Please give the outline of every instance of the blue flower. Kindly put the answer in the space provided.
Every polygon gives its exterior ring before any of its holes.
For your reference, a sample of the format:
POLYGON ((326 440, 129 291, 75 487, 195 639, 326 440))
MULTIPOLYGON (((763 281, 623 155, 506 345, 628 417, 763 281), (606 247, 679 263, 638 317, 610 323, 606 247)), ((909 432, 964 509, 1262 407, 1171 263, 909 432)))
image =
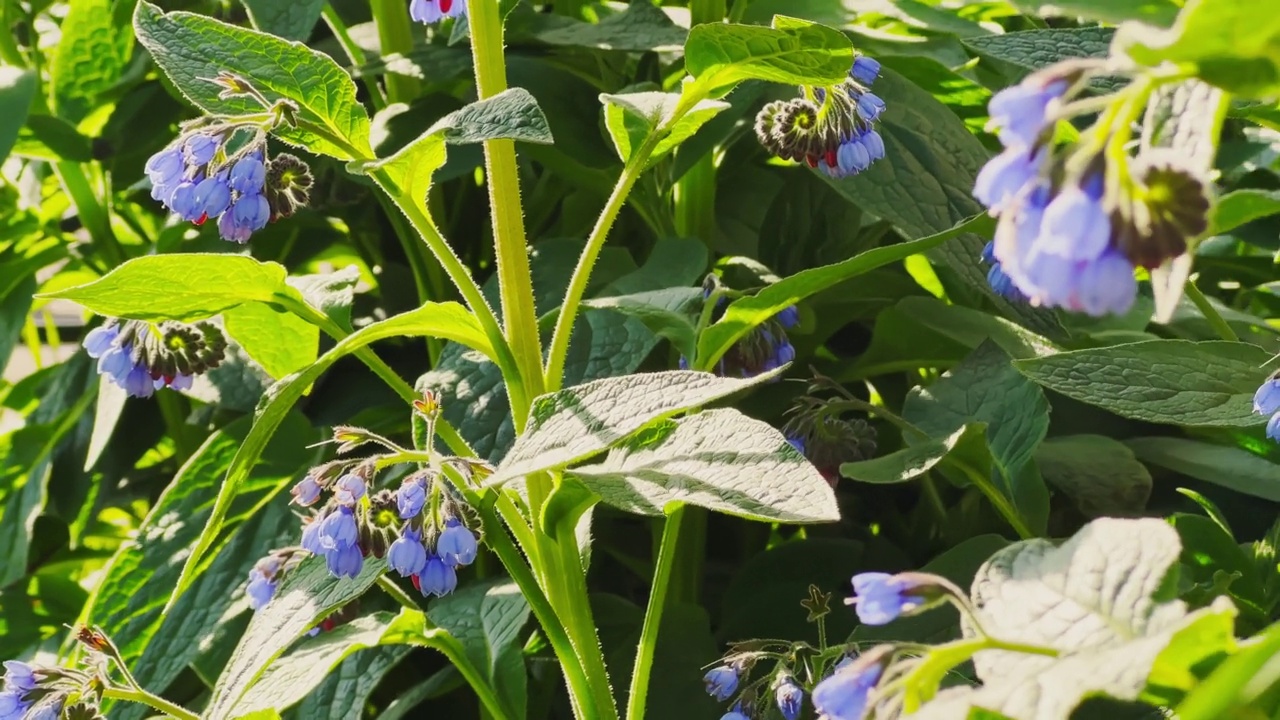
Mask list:
POLYGON ((200 224, 210 217, 217 217, 227 210, 231 202, 231 192, 224 172, 214 176, 207 177, 199 182, 195 187, 192 200, 193 206, 192 210, 197 216, 194 222, 200 224))
POLYGON ((397 509, 401 518, 406 520, 417 516, 425 505, 426 495, 425 485, 420 478, 411 478, 404 481, 396 494, 397 509))
POLYGON ((838 670, 815 687, 812 694, 812 699, 816 713, 825 720, 861 720, 865 712, 869 693, 878 681, 883 669, 878 663, 868 666, 855 662, 838 670))
POLYGON ((246 593, 251 609, 258 610, 265 606, 273 597, 277 588, 277 583, 256 566, 249 572, 249 581, 246 587, 246 593))
POLYGON ((340 506, 325 517, 320 523, 318 539, 319 546, 326 552, 355 545, 358 535, 358 529, 353 510, 346 506, 340 506))
POLYGON ((23 693, 34 690, 38 682, 35 676, 34 668, 25 662, 10 660, 3 663, 5 669, 4 680, 4 686, 5 690, 23 693))
POLYGON ((879 75, 881 68, 881 63, 870 57, 863 55, 859 55, 854 62, 850 74, 851 77, 863 85, 869 86, 875 82, 879 75))
POLYGON ((183 157, 183 152, 175 147, 170 147, 156 153, 149 158, 145 166, 145 170, 152 185, 151 195, 153 199, 167 203, 169 198, 177 184, 181 181, 186 168, 183 157))
POLYGON ((791 329, 799 323, 800 318, 798 309, 795 305, 791 305, 778 312, 773 318, 785 329, 791 329))
POLYGON ((0 720, 22 720, 31 703, 24 700, 24 693, 16 691, 5 691, 0 693, 0 720))
POLYGON ((325 555, 329 571, 335 576, 353 578, 361 572, 363 564, 363 555, 359 547, 351 545, 330 549, 325 555))
POLYGON ((853 575, 852 583, 856 597, 850 601, 856 604, 856 612, 861 621, 869 625, 885 625, 905 613, 921 607, 923 603, 922 599, 909 594, 913 587, 898 577, 878 572, 869 572, 853 575))
POLYGON ((1045 129, 1049 105, 1063 96, 1068 88, 1066 80, 1056 80, 1046 84, 1030 81, 1006 88, 993 96, 988 105, 991 127, 998 128, 1000 140, 1007 146, 1029 146, 1035 144, 1045 129))
POLYGON ((476 536, 456 518, 449 518, 444 529, 437 540, 436 547, 436 553, 447 564, 453 567, 466 566, 473 562, 477 556, 478 546, 476 536))
POLYGON ((1266 428, 1266 437, 1276 442, 1280 442, 1280 412, 1276 412, 1268 422, 1266 428))
POLYGON ((739 709, 735 708, 724 714, 719 720, 750 720, 750 718, 739 709))
POLYGON ((1253 401, 1253 412, 1263 415, 1270 415, 1280 412, 1280 376, 1273 376, 1263 383, 1256 392, 1253 401))
POLYGON ((465 13, 466 5, 465 0, 411 0, 410 7, 410 14, 412 19, 420 23, 429 24, 437 22, 446 17, 458 17, 465 13))
POLYGON ((419 574, 424 570, 427 563, 427 554, 419 533, 411 529, 405 529, 400 537, 391 544, 387 554, 388 566, 405 577, 419 574))
POLYGON ((119 328, 113 323, 108 323, 90 330, 86 335, 82 344, 90 358, 97 359, 112 348, 119 336, 119 328))
POLYGON ((446 563, 438 555, 432 554, 427 559, 425 567, 418 577, 420 592, 425 596, 433 595, 439 597, 449 594, 457 587, 457 578, 455 569, 446 563))
POLYGON ((862 142, 868 151, 872 162, 885 158, 885 145, 882 137, 876 130, 872 129, 866 132, 862 137, 862 142))
POLYGON ((190 180, 184 180, 175 187, 168 200, 168 206, 172 212, 186 220, 193 222, 200 218, 199 206, 195 196, 196 184, 190 180))
POLYGON ((327 550, 321 538, 321 528, 323 524, 324 517, 316 517, 304 523, 302 532, 300 544, 302 548, 316 555, 323 555, 327 550))
POLYGON ((868 92, 863 94, 858 98, 856 107, 858 115, 861 119, 869 123, 876 121, 886 108, 884 101, 879 97, 872 93, 868 92))
POLYGON ((130 396, 146 398, 154 394, 156 387, 155 381, 148 370, 140 365, 135 365, 129 371, 120 384, 130 396))
POLYGON ((312 505, 319 499, 321 492, 321 487, 313 476, 309 475, 293 486, 290 491, 293 498, 293 502, 303 507, 307 507, 312 505))
POLYGON ((229 208, 219 219, 218 228, 220 236, 227 241, 242 244, 248 241, 253 232, 260 230, 269 222, 271 215, 269 203, 262 194, 243 194, 232 203, 229 208))
POLYGON ((261 152, 253 152, 237 160, 231 169, 228 179, 230 189, 242 194, 255 195, 262 193, 266 176, 266 171, 261 152))
POLYGON ((1037 244, 1043 251, 1073 261, 1088 261, 1097 259, 1109 246, 1112 228, 1110 218, 1103 202, 1105 184, 1101 173, 1095 173, 1082 181, 1079 185, 1072 185, 1062 190, 1045 208, 1040 232, 1041 236, 1037 244))
POLYGON ((775 700, 780 712, 786 720, 796 720, 802 708, 804 697, 803 689, 791 678, 787 677, 777 684, 775 691, 775 700))
POLYGON ((728 665, 723 665, 712 669, 705 674, 703 679, 707 693, 719 701, 727 701, 737 689, 739 682, 739 673, 736 667, 728 665))
POLYGON ((998 214, 1026 187, 1038 176, 1049 154, 1043 149, 1038 150, 1021 147, 1012 147, 997 155, 987 162, 979 172, 975 180, 973 195, 994 214, 998 214))
POLYGON ((58 720, 62 715, 62 709, 65 702, 65 696, 51 696, 38 703, 28 711, 23 720, 58 720))
POLYGON ((804 455, 806 450, 806 441, 804 437, 797 435, 788 435, 786 438, 789 444, 790 444, 802 455, 804 455))
POLYGON ((201 133, 189 136, 183 144, 183 158, 188 165, 201 166, 206 165, 212 161, 221 143, 220 137, 201 133))
POLYGON ((346 474, 338 479, 334 487, 334 498, 339 504, 348 508, 354 507, 366 492, 366 484, 360 477, 352 474, 346 474))

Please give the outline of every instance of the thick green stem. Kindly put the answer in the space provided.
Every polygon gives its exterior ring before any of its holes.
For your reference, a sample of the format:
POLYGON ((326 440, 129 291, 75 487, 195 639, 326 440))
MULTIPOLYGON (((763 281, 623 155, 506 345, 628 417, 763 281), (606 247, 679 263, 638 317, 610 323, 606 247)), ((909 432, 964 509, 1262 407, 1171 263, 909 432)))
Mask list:
MULTIPOLYGON (((322 10, 322 16, 340 46, 348 57, 354 68, 359 68, 367 63, 367 57, 361 47, 354 42, 345 23, 330 2, 326 2, 322 10)), ((384 109, 388 101, 381 88, 372 76, 364 75, 363 81, 369 93, 371 102, 376 110, 384 109)))
POLYGON ((670 513, 665 521, 660 549, 653 577, 651 591, 644 619, 630 686, 626 720, 643 720, 645 716, 647 693, 660 626, 667 599, 667 590, 673 566, 676 562, 676 550, 678 546, 682 522, 687 508, 681 504, 670 513))
MULTIPOLYGON (((542 358, 524 223, 514 142, 508 138, 484 142, 486 169, 503 318, 509 343, 522 381, 528 392, 518 403, 513 397, 512 414, 517 434, 523 430, 532 397, 543 393, 542 358)), ((468 0, 468 14, 477 89, 480 99, 491 98, 507 89, 502 20, 497 0, 468 0)))
POLYGON ((1184 290, 1185 294, 1197 307, 1213 329, 1221 339, 1233 342, 1240 342, 1237 334, 1199 288, 1194 279, 1190 279, 1185 283, 1184 290))
POLYGON ((553 601, 558 600, 559 617, 566 627, 581 660, 601 716, 609 720, 615 720, 618 716, 598 634, 589 600, 589 594, 575 527, 570 523, 562 523, 556 530, 556 541, 559 557, 556 575, 551 581, 560 583, 559 592, 552 594, 553 601))
POLYGON ((147 706, 170 717, 178 718, 182 720, 200 720, 199 715, 189 711, 163 698, 145 691, 125 688, 109 687, 104 690, 104 697, 117 700, 124 700, 139 703, 147 706))
MULTIPOLYGON (((408 12, 408 3, 403 0, 370 0, 370 4, 377 28, 383 56, 395 53, 406 54, 412 50, 414 41, 412 29, 419 26, 412 22, 408 12)), ((421 85, 419 79, 388 72, 384 77, 387 88, 387 97, 390 102, 410 102, 421 93, 421 85)))

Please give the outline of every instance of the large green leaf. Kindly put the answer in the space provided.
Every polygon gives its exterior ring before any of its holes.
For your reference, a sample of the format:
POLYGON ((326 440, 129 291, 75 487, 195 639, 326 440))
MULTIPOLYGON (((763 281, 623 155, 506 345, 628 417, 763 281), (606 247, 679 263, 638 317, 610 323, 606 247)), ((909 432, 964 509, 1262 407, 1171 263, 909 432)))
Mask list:
POLYGON ((754 520, 796 523, 827 522, 840 519, 832 488, 815 467, 790 445, 780 431, 765 423, 749 418, 734 409, 715 409, 674 421, 669 420, 651 425, 612 450, 601 463, 573 468, 570 472, 609 505, 637 514, 661 515, 676 503, 693 505, 754 520))
POLYGON ((205 16, 182 12, 162 13, 159 8, 145 1, 139 2, 133 19, 137 37, 177 87, 190 101, 209 113, 243 115, 263 112, 262 106, 244 94, 221 98, 222 87, 210 81, 222 72, 231 72, 252 83, 270 101, 284 99, 296 104, 302 117, 323 127, 330 139, 301 128, 279 127, 276 134, 288 141, 342 160, 367 159, 373 156, 369 141, 370 122, 362 105, 356 101, 355 87, 350 77, 328 55, 265 33, 233 26, 205 16))
POLYGON ((709 373, 686 371, 668 371, 602 379, 539 397, 533 403, 525 433, 520 436, 498 469, 486 483, 497 485, 529 474, 566 467, 602 452, 650 424, 746 389, 772 378, 772 374, 745 379, 719 377, 709 373))
POLYGON ((352 579, 336 578, 329 574, 325 560, 320 557, 310 557, 287 575, 268 604, 255 613, 240 643, 214 689, 208 707, 203 716, 209 720, 220 720, 233 717, 235 708, 272 663, 294 642, 305 635, 316 623, 362 595, 386 569, 383 560, 367 558, 358 576, 352 579))
MULTIPOLYGON (((447 339, 491 353, 487 339, 475 316, 456 303, 428 303, 417 309, 370 325, 343 339, 304 370, 279 381, 268 390, 255 413, 253 427, 231 463, 207 523, 196 545, 186 560, 170 601, 174 602, 194 580, 204 556, 219 538, 223 523, 232 501, 258 461, 267 443, 293 406, 310 386, 336 361, 377 341, 392 337, 415 336, 429 336, 447 339)), ((275 487, 277 491, 283 487, 282 483, 275 487)))
POLYGON ((513 718, 523 720, 527 710, 525 665, 520 643, 520 634, 529 617, 529 606, 517 586, 510 581, 491 581, 466 586, 451 594, 433 601, 427 610, 426 619, 443 631, 447 632, 461 644, 467 658, 492 686, 513 718))
POLYGON ((1247 0, 1227 3, 1191 0, 1178 16, 1177 22, 1167 30, 1136 23, 1122 25, 1115 38, 1116 48, 1140 64, 1154 67, 1167 62, 1194 64, 1200 79, 1233 93, 1261 97, 1280 92, 1280 59, 1274 50, 1280 38, 1280 18, 1266 0, 1247 0))
POLYGON ((289 2, 280 2, 272 0, 242 0, 255 27, 259 30, 290 40, 306 41, 310 35, 324 8, 324 0, 293 0, 289 2))
POLYGON ((0 162, 7 158, 27 118, 30 106, 37 88, 35 72, 7 66, 0 66, 0 162))
POLYGON ((1078 28, 1058 28, 985 35, 967 38, 962 41, 983 56, 1013 65, 1026 74, 1069 58, 1090 57, 1107 57, 1115 29, 1095 26, 1078 28))
MULTIPOLYGON (((250 688, 235 706, 233 715, 237 717, 270 709, 284 710, 302 701, 336 668, 352 655, 358 653, 371 659, 382 672, 373 677, 378 678, 406 653, 407 649, 403 646, 369 650, 377 647, 395 617, 387 611, 366 616, 302 642, 292 651, 276 659, 250 688)), ((345 717, 344 713, 324 717, 345 717)))
MULTIPOLYGON (((677 93, 647 92, 622 94, 603 94, 599 97, 605 105, 605 123, 620 158, 625 162, 629 160, 632 153, 659 127, 671 120, 682 97, 677 93)), ((730 107, 728 103, 715 100, 704 100, 697 103, 674 124, 653 150, 645 167, 650 167, 695 133, 699 128, 724 110, 730 107)))
POLYGON ((856 276, 936 247, 961 234, 988 227, 991 221, 985 214, 971 218, 950 229, 917 240, 873 249, 842 262, 800 272, 766 287, 754 295, 740 298, 731 303, 717 322, 705 330, 699 339, 697 367, 712 367, 739 339, 789 306, 856 276))
MULTIPOLYGON (((231 589, 244 580, 244 573, 279 534, 281 528, 242 529, 168 616, 161 615, 168 589, 178 580, 180 567, 173 561, 195 543, 212 509, 223 476, 250 429, 250 421, 243 418, 211 435, 183 466, 137 530, 137 536, 114 553, 81 617, 87 624, 100 625, 115 641, 139 681, 163 690, 198 652, 198 641, 211 630, 235 597, 231 589)), ((244 493, 259 493, 300 475, 315 452, 307 449, 317 436, 300 414, 286 419, 240 490, 244 493)), ((262 512, 252 523, 268 516, 275 524, 289 517, 288 512, 262 512)))
POLYGON ((304 368, 315 360, 319 337, 319 328, 289 312, 264 303, 255 302, 242 304, 222 312, 227 333, 273 378, 280 379, 304 368))
POLYGON ((773 27, 712 23, 701 24, 692 29, 685 44, 685 67, 699 85, 711 91, 724 89, 744 80, 757 79, 789 84, 834 85, 846 79, 854 59, 852 43, 841 32, 824 26, 777 16, 773 27))
POLYGON ((1267 374, 1261 368, 1271 359, 1268 353, 1257 345, 1219 341, 1197 342, 1178 340, 1156 340, 1062 353, 1014 362, 1021 372, 1048 389, 1126 417, 1149 422, 1195 426, 1253 427, 1266 421, 1252 411, 1252 397, 1267 374))
POLYGON ((1275 502, 1280 501, 1280 466, 1269 460, 1239 448, 1174 437, 1145 437, 1126 440, 1125 444, 1144 462, 1248 495, 1275 502))
POLYGON ((1129 20, 1136 20, 1155 25, 1166 26, 1172 23, 1178 12, 1179 4, 1172 0, 1053 0, 1049 2, 1045 0, 1014 0, 1014 5, 1026 12, 1057 16, 1080 17, 1108 23, 1118 23, 1129 20))
POLYGON ((947 437, 918 442, 897 451, 868 460, 844 463, 840 467, 840 475, 853 480, 875 484, 892 484, 910 481, 937 466, 953 451, 965 444, 985 446, 986 425, 976 423, 963 426, 947 437))
POLYGON ((1134 516, 1144 511, 1152 488, 1152 476, 1126 445, 1109 437, 1098 435, 1073 435, 1048 439, 1037 450, 1035 459, 1045 481, 1071 498, 1086 517, 1119 516, 1134 516))
POLYGON ((93 101, 101 94, 113 88, 122 78, 133 48, 133 35, 127 25, 120 22, 114 9, 121 4, 108 0, 70 0, 66 17, 61 24, 61 36, 55 48, 52 62, 53 104, 59 116, 77 123, 93 109, 93 101))
MULTIPOLYGON (((628 4, 623 12, 607 16, 597 23, 575 22, 561 16, 554 16, 554 26, 534 32, 533 37, 538 42, 559 46, 642 52, 665 52, 678 51, 685 42, 689 32, 676 24, 660 9, 648 0, 637 0, 628 4)), ((513 12, 509 24, 521 19, 521 10, 527 7, 521 3, 513 12)), ((548 21, 548 16, 530 13, 525 18, 548 21)))

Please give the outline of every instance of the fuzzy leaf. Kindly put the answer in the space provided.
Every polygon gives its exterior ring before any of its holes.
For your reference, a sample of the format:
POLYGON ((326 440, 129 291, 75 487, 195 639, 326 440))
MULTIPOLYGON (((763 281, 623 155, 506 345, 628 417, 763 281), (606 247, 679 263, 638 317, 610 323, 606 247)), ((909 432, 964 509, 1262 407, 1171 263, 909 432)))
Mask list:
POLYGON ((750 79, 766 80, 786 84, 833 85, 845 79, 853 64, 853 48, 848 38, 837 30, 813 23, 777 16, 773 27, 714 23, 701 24, 692 29, 685 44, 685 68, 701 86, 713 91, 750 79))

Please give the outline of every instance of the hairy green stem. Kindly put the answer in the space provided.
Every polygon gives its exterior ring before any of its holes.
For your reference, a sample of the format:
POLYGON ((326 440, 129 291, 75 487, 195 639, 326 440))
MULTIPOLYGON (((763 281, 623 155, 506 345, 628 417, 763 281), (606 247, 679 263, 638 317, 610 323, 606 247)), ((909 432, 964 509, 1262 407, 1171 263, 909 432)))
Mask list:
MULTIPOLYGON (((370 0, 371 9, 377 27, 382 55, 388 55, 394 53, 406 54, 412 50, 414 41, 413 30, 417 25, 411 21, 408 11, 408 3, 403 0, 370 0)), ((388 72, 384 77, 387 89, 387 97, 390 102, 410 102, 421 93, 421 82, 415 78, 388 72)))
POLYGON ((573 524, 563 523, 556 528, 556 543, 559 554, 559 566, 556 580, 560 585, 560 591, 552 596, 560 599, 559 615, 575 645, 594 695, 593 699, 604 718, 613 720, 619 717, 613 698, 612 690, 590 603, 585 571, 579 550, 576 529, 573 524))
MULTIPOLYGON (((333 6, 332 2, 326 2, 322 9, 322 16, 342 49, 349 59, 354 68, 359 68, 367 64, 367 57, 361 47, 353 41, 347 26, 333 6)), ((386 107, 387 101, 385 94, 374 78, 365 74, 362 79, 369 93, 370 100, 376 110, 380 110, 386 107)))
MULTIPOLYGON (((512 414, 516 432, 523 431, 532 397, 543 393, 541 345, 535 307, 514 142, 508 138, 484 141, 487 187, 489 196, 503 319, 509 344, 522 382, 528 391, 525 397, 512 401, 512 414)), ((468 0, 468 16, 477 91, 481 100, 495 96, 507 89, 506 67, 503 52, 503 24, 497 0, 468 0)))
POLYGON ((139 703, 147 706, 170 717, 179 718, 179 720, 200 720, 200 716, 182 707, 163 698, 143 690, 114 687, 107 687, 103 693, 104 697, 117 700, 124 700, 139 703))
POLYGON ((673 566, 677 563, 676 551, 687 506, 681 505, 672 510, 665 520, 661 544, 652 582, 651 591, 644 619, 630 686, 626 720, 645 720, 647 693, 662 616, 666 605, 668 586, 673 566))
POLYGON ((1197 307, 1213 329, 1221 339, 1233 342, 1239 342, 1240 338, 1220 313, 1198 287, 1195 279, 1188 279, 1185 284, 1184 289, 1185 294, 1197 307))
POLYGON ((100 202, 90 183, 83 166, 68 160, 52 164, 55 173, 71 200, 82 223, 93 241, 94 246, 113 267, 124 262, 127 258, 110 225, 109 211, 104 203, 100 202))

